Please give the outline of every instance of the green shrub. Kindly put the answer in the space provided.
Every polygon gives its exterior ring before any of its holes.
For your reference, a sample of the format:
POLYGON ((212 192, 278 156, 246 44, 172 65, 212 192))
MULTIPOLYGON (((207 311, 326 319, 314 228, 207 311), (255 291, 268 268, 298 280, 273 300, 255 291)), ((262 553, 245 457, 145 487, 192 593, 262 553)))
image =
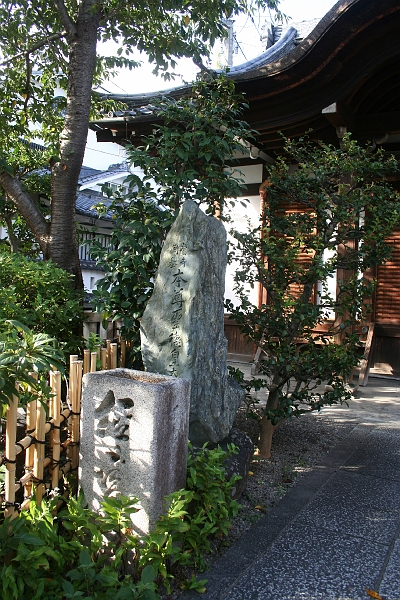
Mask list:
MULTIPOLYGON (((169 572, 172 566, 190 566, 202 571, 207 566, 202 555, 211 552, 211 539, 219 538, 227 535, 232 518, 236 515, 240 507, 237 501, 232 498, 232 490, 240 476, 232 476, 227 482, 224 465, 226 458, 237 451, 232 443, 227 452, 218 447, 214 449, 208 449, 206 443, 202 448, 195 451, 189 443, 189 452, 186 488, 172 494, 166 498, 166 511, 159 519, 153 532, 144 539, 139 559, 139 566, 152 565, 156 573, 163 576, 168 590, 167 578, 171 576, 169 572)), ((195 587, 192 582, 191 588, 195 587)))
POLYGON ((227 452, 218 447, 214 449, 208 449, 206 444, 195 453, 190 445, 186 488, 194 493, 189 509, 188 519, 191 527, 185 535, 185 545, 192 553, 197 566, 201 567, 201 557, 203 553, 211 552, 210 539, 227 535, 229 530, 231 520, 237 513, 240 507, 237 501, 232 498, 232 491, 240 477, 233 476, 227 481, 224 467, 227 456, 237 453, 236 447, 231 443, 227 452))
POLYGON ((58 340, 62 348, 68 353, 76 353, 81 341, 76 332, 80 327, 82 315, 81 299, 77 292, 72 289, 71 282, 72 276, 65 271, 57 267, 50 261, 32 261, 23 256, 0 252, 0 322, 10 319, 18 321, 28 327, 35 333, 44 333, 58 340))
MULTIPOLYGON (((110 239, 111 248, 105 248, 98 242, 93 242, 90 247, 90 253, 104 271, 104 277, 97 281, 97 288, 93 292, 93 299, 96 312, 101 313, 104 327, 108 318, 120 322, 120 333, 129 343, 127 350, 127 361, 130 368, 143 369, 140 345, 140 321, 153 290, 153 281, 159 262, 163 240, 173 221, 170 211, 161 209, 151 198, 150 190, 142 185, 136 176, 132 183, 137 183, 138 191, 131 191, 130 199, 116 197, 114 202, 106 208, 114 213, 114 227, 110 239)), ((98 211, 102 210, 99 204, 98 211)))
MULTIPOLYGON (((8 518, 0 527, 0 559, 2 563, 1 573, 3 600, 53 600, 57 598, 83 598, 87 600, 156 600, 154 577, 154 571, 143 570, 143 576, 137 584, 120 572, 121 553, 118 553, 117 542, 111 542, 105 547, 102 535, 101 518, 97 523, 95 514, 84 508, 81 501, 69 498, 67 508, 54 517, 53 512, 59 499, 55 497, 49 502, 44 502, 38 507, 33 501, 29 511, 23 511, 11 523, 8 518)), ((126 510, 133 512, 132 503, 126 500, 126 510)), ((118 524, 114 518, 114 527, 118 530, 118 524)))
POLYGON ((50 396, 51 389, 47 384, 48 373, 53 368, 63 372, 65 362, 63 352, 57 348, 54 339, 42 333, 35 334, 27 327, 16 321, 8 321, 4 324, 10 329, 0 342, 0 416, 5 415, 7 406, 12 400, 13 396, 17 396, 21 405, 31 401, 35 398, 47 403, 50 396))
MULTIPOLYGON (((131 530, 131 514, 137 511, 137 498, 118 497, 105 499, 102 505, 102 515, 97 514, 84 507, 83 498, 66 500, 66 507, 54 516, 59 497, 44 501, 38 507, 33 501, 29 511, 23 511, 13 520, 6 519, 0 526, 0 570, 4 600, 44 600, 82 598, 88 600, 158 600, 157 585, 163 582, 169 590, 168 579, 172 577, 171 571, 178 566, 205 566, 200 554, 210 551, 210 538, 227 534, 230 519, 237 513, 239 506, 230 496, 237 477, 226 481, 224 462, 228 454, 236 451, 233 445, 227 453, 220 449, 208 450, 205 446, 195 454, 192 449, 188 464, 187 489, 177 491, 166 498, 167 511, 159 518, 153 531, 141 539, 131 530)), ((205 580, 197 581, 193 578, 186 583, 186 588, 204 591, 205 580)))

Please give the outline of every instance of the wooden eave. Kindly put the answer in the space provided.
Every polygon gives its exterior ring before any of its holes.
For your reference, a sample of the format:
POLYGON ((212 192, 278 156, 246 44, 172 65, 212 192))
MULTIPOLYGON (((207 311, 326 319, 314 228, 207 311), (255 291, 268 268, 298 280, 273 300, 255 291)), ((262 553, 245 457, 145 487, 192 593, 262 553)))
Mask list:
MULTIPOLYGON (((312 129, 311 137, 329 143, 338 144, 337 127, 345 127, 361 142, 379 142, 390 151, 400 152, 400 141, 396 137, 400 132, 400 16, 400 3, 395 0, 340 0, 302 43, 278 61, 247 72, 229 74, 235 80, 237 91, 245 94, 249 107, 243 115, 251 127, 259 132, 257 144, 262 151, 273 156, 282 152, 283 144, 281 133, 287 137, 297 138, 312 129)), ((123 145, 129 142, 139 144, 142 136, 150 132, 154 124, 161 122, 155 115, 139 115, 99 120, 90 125, 97 133, 98 141, 113 141, 123 145)), ((114 97, 134 107, 149 101, 150 95, 114 97)), ((168 93, 172 97, 180 97, 190 88, 179 88, 168 93)))

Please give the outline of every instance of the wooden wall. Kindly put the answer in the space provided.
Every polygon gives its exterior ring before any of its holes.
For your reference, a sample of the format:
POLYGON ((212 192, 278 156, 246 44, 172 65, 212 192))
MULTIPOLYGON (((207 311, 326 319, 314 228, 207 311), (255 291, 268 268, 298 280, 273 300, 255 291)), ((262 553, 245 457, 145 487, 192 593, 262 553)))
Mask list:
POLYGON ((228 341, 228 354, 240 355, 253 358, 255 353, 255 345, 246 340, 240 332, 238 325, 234 321, 229 318, 229 315, 225 315, 224 320, 224 324, 225 334, 228 341))
POLYGON ((375 323, 374 343, 371 362, 371 373, 378 373, 400 377, 400 227, 394 230, 388 241, 392 248, 392 256, 386 263, 377 268, 377 285, 375 293, 373 319, 375 323))

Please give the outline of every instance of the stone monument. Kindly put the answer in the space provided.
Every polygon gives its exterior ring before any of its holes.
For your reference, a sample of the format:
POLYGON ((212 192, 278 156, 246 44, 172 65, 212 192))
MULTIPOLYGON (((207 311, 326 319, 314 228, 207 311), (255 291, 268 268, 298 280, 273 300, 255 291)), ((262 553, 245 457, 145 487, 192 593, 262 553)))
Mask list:
POLYGON ((164 243, 153 291, 141 321, 142 355, 146 371, 180 377, 191 381, 189 438, 194 445, 201 445, 206 442, 215 443, 226 437, 230 430, 238 407, 244 397, 244 390, 227 374, 227 342, 224 332, 224 293, 227 256, 226 232, 223 223, 214 217, 205 215, 193 200, 185 202, 164 243))
POLYGON ((137 496, 139 512, 132 514, 133 528, 139 534, 148 533, 153 527, 158 516, 164 512, 164 497, 172 492, 185 487, 188 443, 190 381, 156 374, 124 369, 113 370, 84 374, 83 383, 79 479, 86 501, 91 509, 97 511, 103 499, 121 494, 127 496, 137 496))

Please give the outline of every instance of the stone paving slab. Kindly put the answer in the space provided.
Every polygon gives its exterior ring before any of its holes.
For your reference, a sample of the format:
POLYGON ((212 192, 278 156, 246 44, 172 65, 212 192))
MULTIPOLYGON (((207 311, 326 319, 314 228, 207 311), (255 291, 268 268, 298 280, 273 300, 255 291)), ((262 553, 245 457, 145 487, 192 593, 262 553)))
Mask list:
POLYGON ((394 545, 393 550, 389 558, 388 563, 379 586, 380 593, 385 600, 400 600, 400 538, 400 530, 397 533, 397 540, 394 545))
POLYGON ((380 477, 400 481, 400 423, 395 423, 391 426, 387 424, 378 427, 372 431, 370 436, 365 440, 365 444, 353 453, 346 462, 344 468, 351 471, 355 471, 360 474, 367 474, 374 477, 380 477))
POLYGON ((364 600, 366 587, 372 588, 381 570, 388 548, 384 543, 366 543, 362 538, 299 524, 295 522, 277 539, 262 559, 258 560, 232 588, 218 598, 235 600, 364 600), (353 558, 349 562, 349 554, 353 558))
MULTIPOLYGON (((305 475, 265 517, 259 521, 201 577, 208 579, 207 592, 201 597, 205 600, 364 600, 368 598, 366 587, 381 593, 383 600, 400 600, 400 385, 396 382, 371 380, 368 388, 361 388, 350 408, 338 406, 323 410, 335 419, 354 422, 356 426, 309 474, 305 475)), ((198 598, 197 593, 185 592, 181 600, 198 598)))
POLYGON ((297 517, 296 522, 309 527, 312 536, 312 529, 323 529, 344 534, 349 534, 364 539, 367 544, 374 544, 378 541, 389 545, 393 539, 393 534, 400 522, 400 490, 397 482, 346 471, 341 471, 334 474, 315 497, 297 517))

